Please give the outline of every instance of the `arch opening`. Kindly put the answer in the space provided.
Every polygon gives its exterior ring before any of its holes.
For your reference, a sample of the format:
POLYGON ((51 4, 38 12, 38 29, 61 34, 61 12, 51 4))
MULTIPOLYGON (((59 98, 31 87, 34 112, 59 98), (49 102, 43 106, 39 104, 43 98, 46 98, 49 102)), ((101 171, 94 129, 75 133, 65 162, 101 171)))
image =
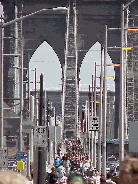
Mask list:
MULTIPOLYGON (((4 9, 1 1, 0 4, 0 14, 3 18, 4 16, 4 9)), ((0 21, 1 23, 1 19, 0 21)))
POLYGON ((61 64, 57 55, 51 46, 45 41, 36 49, 30 60, 29 66, 30 82, 33 82, 33 83, 30 84, 30 90, 34 90, 34 69, 36 68, 36 75, 37 89, 41 88, 40 87, 39 80, 40 82, 40 76, 41 72, 44 76, 43 79, 44 89, 49 90, 62 90, 62 79, 61 81, 62 75, 62 69, 61 64))
MULTIPOLYGON (((80 68, 79 77, 80 81, 79 82, 79 90, 82 91, 89 91, 89 84, 91 87, 92 83, 92 74, 93 76, 95 72, 94 69, 94 63, 96 62, 97 65, 100 65, 101 63, 101 46, 100 42, 97 41, 89 50, 86 54, 83 60, 80 68)), ((107 78, 107 84, 108 90, 115 91, 115 80, 114 82, 115 75, 114 67, 108 66, 107 67, 107 76, 113 76, 114 78, 107 78)), ((107 65, 109 65, 113 64, 113 63, 108 53, 107 55, 107 65)), ((100 70, 101 70, 100 66, 97 66, 96 69, 96 74, 98 78, 99 76, 100 78, 100 70)), ((97 78, 96 83, 97 83, 97 87, 100 87, 100 80, 97 78)), ((104 63, 104 51, 103 53, 103 65, 104 63)))

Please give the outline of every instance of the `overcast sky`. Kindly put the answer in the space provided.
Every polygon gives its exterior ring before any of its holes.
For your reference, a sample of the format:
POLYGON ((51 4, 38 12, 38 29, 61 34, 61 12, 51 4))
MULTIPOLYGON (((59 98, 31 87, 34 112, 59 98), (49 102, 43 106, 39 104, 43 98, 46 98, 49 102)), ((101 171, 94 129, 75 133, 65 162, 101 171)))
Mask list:
MULTIPOLYGON (((38 48, 33 55, 30 61, 30 70, 32 70, 36 67, 37 73, 37 82, 41 81, 40 80, 40 74, 43 73, 44 77, 44 87, 48 90, 61 90, 62 85, 61 87, 62 81, 61 83, 62 73, 61 66, 58 58, 56 54, 53 50, 51 46, 46 42, 43 42, 38 48)), ((90 49, 87 53, 82 63, 79 76, 80 78, 80 84, 79 86, 80 90, 88 90, 92 82, 92 74, 94 74, 94 63, 100 64, 101 63, 100 58, 101 60, 101 52, 100 50, 101 46, 99 42, 97 42, 94 46, 90 48, 90 49), (100 51, 95 51, 95 50, 99 50, 100 51)), ((114 91, 115 89, 115 83, 113 78, 109 78, 108 80, 107 78, 107 83, 108 89, 114 91)), ((115 75, 114 68, 112 67, 107 67, 107 76, 113 76, 115 75)), ((34 82, 34 72, 30 71, 30 80, 34 82)), ((97 77, 101 76, 100 75, 100 66, 97 66, 97 77)), ((112 64, 112 62, 108 54, 107 59, 107 64, 112 64)), ((100 84, 100 80, 101 79, 97 78, 97 86, 101 85, 100 84)), ((34 89, 34 84, 31 84, 31 89, 34 89)), ((37 88, 39 88, 39 84, 37 84, 37 88)))
POLYGON ((1 5, 1 1, 0 4, 0 16, 2 14, 3 16, 3 6, 1 5))

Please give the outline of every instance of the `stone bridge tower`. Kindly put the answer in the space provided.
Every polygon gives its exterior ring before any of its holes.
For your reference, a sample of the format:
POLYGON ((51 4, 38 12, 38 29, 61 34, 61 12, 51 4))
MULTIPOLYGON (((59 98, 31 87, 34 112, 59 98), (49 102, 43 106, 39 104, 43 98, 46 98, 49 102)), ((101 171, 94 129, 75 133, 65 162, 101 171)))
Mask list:
POLYGON ((63 96, 62 115, 63 121, 64 129, 63 127, 64 134, 67 137, 77 137, 78 131, 78 89, 78 65, 77 46, 77 22, 76 7, 76 3, 70 0, 67 15, 67 25, 66 44, 65 60, 64 81, 63 96))
MULTIPOLYGON (((84 57, 93 44, 98 41, 104 46, 104 28, 106 24, 108 28, 115 28, 120 27, 121 23, 121 5, 130 2, 126 0, 76 0, 76 9, 72 1, 70 0, 70 5, 68 0, 46 0, 48 1, 42 0, 41 1, 35 0, 1 0, 4 7, 5 16, 7 13, 7 22, 21 16, 21 14, 26 15, 44 8, 63 7, 61 6, 69 7, 68 13, 54 12, 50 11, 33 16, 27 19, 23 20, 23 35, 25 40, 24 51, 24 68, 28 67, 28 51, 30 55, 29 60, 39 45, 45 41, 50 44, 58 56, 62 67, 63 75, 66 72, 64 79, 64 91, 63 96, 64 108, 63 112, 64 122, 64 133, 71 134, 76 137, 77 135, 77 129, 78 101, 78 75, 84 57), (77 37, 75 31, 72 35, 72 30, 77 30, 77 37), (15 11, 16 4, 18 8, 18 12, 15 11), (71 132, 67 132, 69 128, 71 132), (77 17, 76 14, 76 10, 77 8, 77 17)), ((138 115, 137 86, 137 32, 128 33, 128 45, 134 47, 133 51, 128 51, 127 66, 127 107, 128 120, 131 124, 132 121, 138 120, 137 113, 138 115)), ((4 57, 4 97, 14 97, 15 84, 14 81, 14 65, 21 62, 11 57, 8 58, 4 57)), ((119 113, 120 73, 119 68, 115 67, 115 115, 114 138, 118 139, 119 113)), ((108 47, 112 47, 115 46, 120 47, 120 30, 108 31, 108 47)), ((5 37, 21 37, 21 25, 19 22, 18 25, 14 25, 8 26, 4 29, 5 37), (18 35, 15 35, 15 26, 18 26, 18 35)), ((129 26, 137 26, 137 22, 138 8, 138 1, 136 1, 130 6, 129 21, 129 26)), ((15 39, 7 40, 5 38, 4 43, 5 46, 4 53, 13 53, 15 52, 14 48, 17 47, 17 43, 15 43, 15 39)), ((113 63, 116 64, 120 63, 120 52, 119 50, 115 52, 108 51, 113 63)), ((9 101, 7 105, 14 106, 14 101, 9 101)), ((20 51, 20 39, 18 39, 19 53, 20 51)), ((26 93, 26 89, 24 84, 24 98, 26 93)), ((25 72, 24 77, 25 79, 25 72)))

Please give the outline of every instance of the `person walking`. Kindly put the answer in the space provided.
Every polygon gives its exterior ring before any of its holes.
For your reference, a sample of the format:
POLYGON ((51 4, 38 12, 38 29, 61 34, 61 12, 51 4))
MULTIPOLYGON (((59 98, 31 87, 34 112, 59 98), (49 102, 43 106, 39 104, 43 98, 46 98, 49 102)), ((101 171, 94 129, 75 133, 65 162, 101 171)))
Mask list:
POLYGON ((55 162, 55 167, 58 168, 58 166, 59 166, 61 162, 59 158, 60 157, 56 157, 55 162))
POLYGON ((48 183, 51 184, 58 184, 58 175, 55 168, 53 166, 51 169, 52 172, 48 174, 47 179, 48 183))
POLYGON ((65 164, 66 170, 66 175, 68 175, 70 170, 70 162, 68 158, 65 164))
POLYGON ((116 184, 111 178, 111 174, 109 173, 107 173, 107 175, 106 179, 107 177, 106 182, 108 184, 116 184))

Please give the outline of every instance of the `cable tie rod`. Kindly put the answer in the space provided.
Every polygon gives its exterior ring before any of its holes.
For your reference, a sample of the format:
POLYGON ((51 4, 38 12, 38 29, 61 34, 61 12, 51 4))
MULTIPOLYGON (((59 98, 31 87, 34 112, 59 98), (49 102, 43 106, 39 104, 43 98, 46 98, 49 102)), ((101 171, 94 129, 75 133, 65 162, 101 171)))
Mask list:
POLYGON ((116 47, 107 47, 107 49, 120 49, 122 47, 118 47, 114 46, 116 47))
POLYGON ((120 30, 122 28, 107 28, 107 30, 120 30))
POLYGON ((124 29, 128 30, 129 29, 138 29, 138 27, 125 27, 124 29))
POLYGON ((5 56, 21 56, 21 54, 2 54, 5 56))
MULTIPOLYGON (((21 67, 15 66, 12 67, 14 68, 21 69, 21 67)), ((22 69, 28 70, 28 68, 24 68, 22 69)))
POLYGON ((20 38, 10 37, 3 37, 3 39, 18 39, 20 38))

